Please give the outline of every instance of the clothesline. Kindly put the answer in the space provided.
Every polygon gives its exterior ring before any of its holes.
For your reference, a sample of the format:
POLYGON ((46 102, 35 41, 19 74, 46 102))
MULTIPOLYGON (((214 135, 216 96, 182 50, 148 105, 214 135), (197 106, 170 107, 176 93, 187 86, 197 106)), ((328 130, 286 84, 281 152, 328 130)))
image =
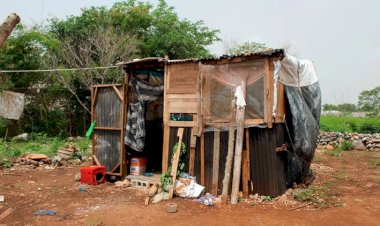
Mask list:
POLYGON ((95 67, 77 68, 69 68, 51 69, 45 69, 27 70, 0 70, 0 73, 30 73, 47 72, 64 71, 70 71, 87 70, 96 70, 101 69, 116 68, 120 66, 104 66, 102 67, 95 67))

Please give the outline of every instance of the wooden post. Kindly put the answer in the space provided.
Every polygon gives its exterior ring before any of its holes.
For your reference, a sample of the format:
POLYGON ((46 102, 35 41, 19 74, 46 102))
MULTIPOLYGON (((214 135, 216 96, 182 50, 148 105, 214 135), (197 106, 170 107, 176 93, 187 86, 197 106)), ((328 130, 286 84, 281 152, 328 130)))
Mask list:
POLYGON ((214 131, 213 153, 213 167, 212 186, 212 193, 216 195, 218 194, 218 185, 219 169, 219 165, 220 147, 220 132, 221 131, 218 130, 214 131))
POLYGON ((249 190, 250 172, 250 156, 249 137, 249 129, 247 128, 245 132, 246 142, 246 148, 243 152, 242 159, 243 157, 242 174, 242 182, 243 194, 244 198, 247 198, 249 194, 249 190))
POLYGON ((191 135, 190 148, 189 165, 189 174, 193 176, 194 176, 194 169, 195 161, 196 137, 194 134, 198 133, 197 132, 196 128, 194 126, 191 130, 191 135))
POLYGON ((172 163, 171 175, 172 179, 172 185, 170 186, 169 193, 169 199, 173 197, 173 195, 175 187, 177 172, 179 161, 182 144, 182 141, 184 129, 182 128, 178 128, 177 137, 179 137, 178 142, 177 149, 173 156, 172 163))
POLYGON ((202 128, 202 131, 200 141, 200 150, 201 166, 201 185, 205 186, 205 163, 204 154, 205 156, 204 149, 204 131, 202 128))
POLYGON ((234 151, 235 131, 235 120, 236 108, 235 99, 233 99, 231 103, 231 110, 230 123, 229 130, 228 147, 228 151, 226 159, 225 169, 223 183, 223 187, 222 192, 223 202, 225 202, 226 204, 228 194, 230 181, 231 175, 232 163, 234 151))
POLYGON ((21 20, 19 16, 15 13, 11 13, 6 19, 0 26, 0 49, 6 41, 9 36, 15 27, 21 20))
MULTIPOLYGON (((231 204, 237 204, 238 202, 238 197, 240 181, 241 172, 241 168, 242 152, 244 133, 244 124, 245 110, 245 106, 238 106, 236 114, 236 120, 237 128, 236 139, 235 148, 234 165, 233 178, 231 196, 231 204)), ((241 86, 243 93, 244 94, 245 94, 246 86, 244 81, 242 81, 241 86)))

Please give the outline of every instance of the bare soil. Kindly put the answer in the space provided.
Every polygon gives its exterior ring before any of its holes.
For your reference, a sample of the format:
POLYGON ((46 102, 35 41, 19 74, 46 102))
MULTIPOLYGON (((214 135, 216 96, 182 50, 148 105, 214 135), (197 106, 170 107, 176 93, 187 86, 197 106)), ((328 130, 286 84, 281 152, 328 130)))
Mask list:
POLYGON ((135 188, 116 188, 111 182, 95 186, 85 185, 75 182, 74 177, 79 171, 80 166, 73 166, 50 169, 40 167, 36 169, 27 169, 20 167, 0 170, 0 195, 5 195, 5 201, 0 204, 0 225, 380 225, 380 152, 354 151, 343 152, 339 157, 332 156, 326 151, 317 151, 313 166, 317 177, 311 186, 324 189, 325 196, 318 197, 318 203, 298 202, 288 195, 269 201, 256 204, 248 199, 236 205, 215 204, 214 206, 207 206, 193 201, 180 198, 144 206, 146 191, 135 188), (32 213, 42 209, 53 210, 57 212, 54 216, 36 216, 32 213), (166 213, 166 205, 171 202, 178 203, 178 213, 166 213), (11 207, 14 211, 2 220, 1 215, 11 207), (80 191, 80 187, 86 187, 85 193, 80 191))

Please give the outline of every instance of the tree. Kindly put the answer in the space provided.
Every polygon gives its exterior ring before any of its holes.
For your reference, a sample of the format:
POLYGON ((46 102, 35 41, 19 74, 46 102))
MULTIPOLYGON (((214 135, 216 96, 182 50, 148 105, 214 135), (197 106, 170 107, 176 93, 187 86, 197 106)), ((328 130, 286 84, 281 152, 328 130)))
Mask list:
POLYGON ((252 41, 247 41, 241 44, 233 41, 231 42, 227 42, 223 43, 225 44, 224 48, 225 50, 225 54, 230 55, 239 55, 246 54, 258 51, 262 51, 268 49, 265 44, 252 41))
POLYGON ((340 104, 336 106, 338 111, 345 112, 345 113, 349 113, 353 112, 357 110, 356 107, 356 105, 354 104, 346 103, 342 103, 344 104, 340 104))
MULTIPOLYGON (((51 135, 55 135, 65 130, 65 126, 57 126, 57 123, 64 121, 66 117, 59 117, 61 120, 57 120, 56 114, 64 114, 62 110, 63 106, 56 103, 62 103, 67 97, 65 90, 44 73, 3 73, 0 77, 0 90, 8 90, 18 92, 25 93, 27 102, 24 109, 24 113, 18 123, 22 130, 28 132, 47 132, 51 135)), ((27 28, 22 25, 18 25, 3 47, 0 50, 0 68, 3 70, 32 70, 41 69, 43 60, 46 56, 47 52, 52 51, 58 47, 56 40, 48 34, 40 32, 36 27, 27 28)))
MULTIPOLYGON (((112 66, 115 62, 123 60, 129 60, 136 56, 137 46, 137 40, 127 35, 119 36, 111 29, 98 29, 87 34, 88 38, 74 41, 71 37, 67 37, 60 42, 60 51, 56 52, 51 52, 45 59, 45 66, 56 68, 62 67, 69 68, 87 68, 108 66, 112 66)), ((91 87, 96 84, 117 83, 121 82, 120 69, 116 68, 105 68, 97 70, 81 70, 73 72, 54 72, 50 75, 64 86, 77 100, 80 105, 89 113, 91 113, 88 106, 90 101, 85 101, 86 95, 81 99, 78 93, 80 89, 89 91, 91 87)))
POLYGON ((361 92, 358 98, 359 98, 358 107, 363 111, 367 111, 373 113, 370 115, 375 116, 379 116, 380 112, 380 86, 378 86, 371 90, 366 90, 361 92))
POLYGON ((324 104, 323 106, 323 110, 326 111, 336 111, 337 110, 337 106, 332 104, 324 104))
POLYGON ((192 22, 185 19, 181 20, 178 16, 173 7, 169 7, 164 0, 160 0, 158 5, 155 7, 150 3, 133 0, 115 3, 110 9, 103 7, 92 7, 87 9, 83 9, 81 15, 68 17, 66 20, 51 19, 51 24, 50 31, 56 35, 57 39, 62 40, 68 37, 72 37, 74 43, 79 43, 83 40, 86 40, 88 34, 94 30, 112 28, 119 36, 127 35, 134 37, 138 40, 138 55, 141 57, 151 57, 153 56, 162 57, 167 54, 171 59, 182 58, 197 58, 209 56, 211 55, 205 47, 220 39, 217 36, 219 31, 210 29, 204 25, 203 21, 192 22))

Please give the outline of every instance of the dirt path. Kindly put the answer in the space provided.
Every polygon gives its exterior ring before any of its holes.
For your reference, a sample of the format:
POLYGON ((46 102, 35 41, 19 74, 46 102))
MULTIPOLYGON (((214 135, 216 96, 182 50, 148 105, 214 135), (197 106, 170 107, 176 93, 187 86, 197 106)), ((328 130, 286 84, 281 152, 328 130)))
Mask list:
POLYGON ((38 168, 31 170, 0 170, 0 195, 5 195, 5 202, 0 203, 0 224, 13 225, 379 225, 380 219, 380 152, 362 152, 356 151, 344 152, 340 157, 334 157, 322 151, 317 151, 313 167, 317 173, 316 179, 312 185, 321 195, 318 202, 324 208, 318 208, 313 204, 294 210, 288 210, 305 205, 300 202, 294 202, 272 201, 254 205, 248 200, 235 206, 218 204, 210 207, 188 200, 176 198, 171 201, 178 204, 178 212, 174 214, 166 213, 165 208, 168 201, 144 206, 145 191, 132 188, 117 188, 112 184, 108 183, 96 186, 86 186, 74 181, 75 174, 79 172, 79 166, 51 169, 38 168), (36 216, 32 213, 41 209, 52 209, 58 213, 53 216, 36 216), (11 208, 15 210, 1 221, 1 214, 11 208), (86 187, 86 192, 80 192, 79 187, 86 187))

